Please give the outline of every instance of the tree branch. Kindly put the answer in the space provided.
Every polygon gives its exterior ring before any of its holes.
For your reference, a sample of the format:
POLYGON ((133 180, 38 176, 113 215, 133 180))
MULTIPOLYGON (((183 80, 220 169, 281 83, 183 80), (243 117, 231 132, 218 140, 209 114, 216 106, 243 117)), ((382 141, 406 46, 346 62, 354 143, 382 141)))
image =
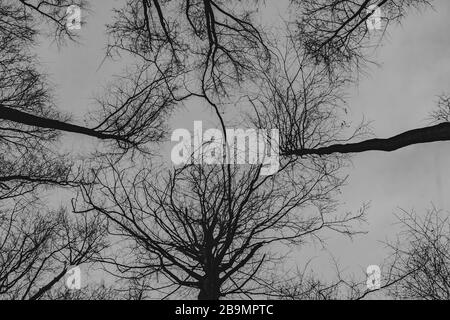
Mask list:
POLYGON ((305 149, 287 150, 281 153, 282 156, 297 155, 295 156, 314 155, 327 155, 335 153, 358 153, 366 151, 383 151, 390 152, 410 145, 433 142, 450 140, 450 122, 445 122, 437 125, 410 130, 389 138, 383 139, 375 138, 356 143, 340 144, 336 144, 315 149, 305 149))
POLYGON ((81 134, 98 138, 99 139, 106 140, 110 139, 112 140, 116 140, 128 143, 130 142, 126 137, 118 135, 112 134, 108 134, 88 128, 52 119, 37 116, 10 108, 4 106, 0 106, 0 119, 7 120, 18 123, 42 128, 52 129, 81 134))

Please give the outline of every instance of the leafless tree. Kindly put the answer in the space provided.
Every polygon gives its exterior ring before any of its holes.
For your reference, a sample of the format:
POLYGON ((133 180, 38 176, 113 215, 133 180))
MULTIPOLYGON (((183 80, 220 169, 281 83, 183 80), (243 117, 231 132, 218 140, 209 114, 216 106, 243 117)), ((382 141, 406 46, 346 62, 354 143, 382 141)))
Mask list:
MULTIPOLYGON (((236 96, 236 85, 248 90, 250 81, 261 82, 261 65, 268 69, 278 53, 271 48, 273 35, 270 30, 257 22, 258 12, 264 9, 265 3, 258 1, 241 1, 238 6, 219 1, 174 1, 166 2, 129 0, 124 8, 116 11, 116 22, 108 27, 111 38, 109 53, 129 52, 141 61, 159 66, 175 65, 182 70, 179 80, 180 88, 176 97, 178 102, 190 97, 204 98, 221 119, 221 112, 230 102, 220 98, 236 96)), ((393 1, 343 1, 325 0, 321 1, 289 1, 291 7, 299 12, 286 22, 290 26, 287 38, 294 39, 295 49, 300 55, 298 64, 306 61, 317 65, 317 69, 326 68, 327 73, 342 78, 343 74, 351 75, 357 67, 363 66, 367 56, 366 48, 369 43, 366 22, 373 12, 367 9, 373 4, 383 9, 384 28, 393 22, 400 22, 402 17, 412 8, 420 9, 428 6, 431 1, 417 0, 393 1)), ((327 155, 335 153, 357 153, 371 150, 392 151, 414 144, 450 140, 450 125, 446 121, 432 126, 410 130, 392 137, 383 139, 378 138, 349 143, 342 143, 358 136, 351 135, 339 142, 307 148, 303 146, 291 147, 283 151, 283 156, 327 155)), ((286 124, 296 130, 298 122, 286 124)), ((222 127, 225 119, 221 120, 222 127)))
POLYGON ((358 232, 351 227, 353 221, 362 219, 364 210, 355 214, 348 213, 338 214, 334 212, 334 202, 331 198, 343 181, 334 174, 338 166, 328 163, 297 166, 292 162, 288 162, 276 177, 260 176, 261 165, 244 170, 229 166, 188 166, 177 169, 166 179, 157 181, 149 170, 142 170, 130 178, 126 170, 112 166, 111 170, 97 175, 97 185, 83 186, 79 201, 75 205, 75 212, 97 212, 106 215, 111 222, 111 234, 122 240, 114 257, 107 257, 104 262, 117 268, 113 273, 120 277, 146 281, 146 290, 159 292, 167 298, 175 293, 183 295, 197 290, 199 299, 216 299, 228 296, 252 296, 264 294, 264 284, 261 280, 267 272, 267 268, 279 259, 273 249, 274 244, 301 244, 310 239, 320 240, 319 230, 328 229, 351 236, 358 232))
MULTIPOLYGON (((142 90, 146 85, 138 85, 131 92, 138 94, 135 105, 129 102, 135 99, 128 93, 130 100, 121 97, 122 104, 112 105, 106 104, 105 111, 95 127, 89 128, 75 125, 40 114, 29 113, 1 105, 0 118, 34 127, 75 132, 117 141, 122 148, 144 144, 162 135, 154 133, 159 130, 160 118, 153 123, 159 111, 169 109, 172 104, 191 96, 203 97, 217 110, 220 104, 210 94, 229 95, 232 88, 246 80, 258 77, 257 64, 261 61, 269 62, 271 58, 267 40, 269 36, 256 21, 257 11, 265 5, 261 2, 243 2, 233 7, 219 1, 171 1, 167 2, 130 0, 123 9, 117 9, 117 21, 109 27, 112 41, 108 52, 125 50, 139 57, 164 74, 156 82, 161 84, 156 91, 156 99, 165 93, 162 105, 157 102, 155 106, 142 90), (141 132, 149 123, 153 124, 148 134, 141 132), (198 75, 193 78, 185 75, 192 72, 198 75), (177 96, 175 88, 183 88, 177 96), (200 80, 200 85, 195 85, 195 79, 200 80), (167 82, 166 73, 172 79, 167 82), (135 115, 136 107, 140 111, 135 115)), ((328 0, 315 2, 311 1, 301 2, 291 1, 291 6, 299 6, 299 13, 295 16, 298 45, 303 47, 313 57, 322 56, 318 63, 328 66, 333 65, 330 61, 348 64, 355 56, 365 57, 362 51, 367 28, 364 22, 370 17, 369 6, 375 4, 383 8, 384 18, 390 21, 399 21, 410 7, 422 8, 430 2, 422 0, 396 1, 383 1, 377 2, 366 0, 361 2, 328 0)), ((387 139, 373 139, 357 143, 335 144, 314 149, 296 149, 286 150, 285 154, 298 156, 311 154, 352 153, 374 150, 391 151, 413 144, 446 140, 450 138, 448 122, 434 126, 411 130, 387 139)), ((2 10, 12 16, 12 21, 6 21, 9 30, 15 31, 10 36, 25 30, 22 42, 30 42, 37 31, 35 28, 19 26, 15 22, 20 21, 32 24, 36 14, 44 17, 57 28, 56 35, 70 34, 62 22, 66 1, 12 1, 6 2, 2 10)))
POLYGON ((322 0, 316 1, 312 0, 300 1, 295 0, 291 2, 303 13, 297 20, 297 34, 309 54, 316 58, 318 62, 326 65, 329 71, 341 71, 346 70, 353 73, 356 68, 363 67, 363 63, 367 61, 367 50, 378 43, 373 41, 373 36, 365 21, 371 19, 378 7, 381 11, 381 30, 375 33, 376 38, 381 39, 391 24, 400 23, 402 19, 411 8, 419 9, 426 8, 433 1, 421 0, 368 0, 354 1, 322 0))
MULTIPOLYGON (((138 148, 145 143, 157 140, 163 135, 157 131, 167 109, 172 105, 170 92, 161 92, 169 88, 170 76, 165 69, 151 81, 145 77, 145 82, 136 83, 125 90, 114 106, 105 103, 90 119, 96 120, 90 127, 70 123, 70 118, 62 114, 52 102, 51 91, 45 78, 36 68, 38 62, 31 52, 31 48, 40 32, 49 30, 59 42, 67 39, 76 40, 76 34, 66 26, 66 9, 73 3, 85 9, 86 2, 74 2, 65 0, 37 1, 7 0, 2 2, 0 9, 2 16, 0 20, 1 56, 1 72, 3 76, 0 80, 0 117, 3 143, 19 145, 18 141, 30 143, 39 140, 42 148, 42 141, 53 142, 61 131, 82 134, 113 142, 122 149, 138 148)), ((137 78, 143 77, 141 73, 137 78)))
MULTIPOLYGON (((168 180, 157 180, 145 170, 125 170, 112 163, 109 173, 95 176, 98 185, 82 186, 81 197, 75 210, 101 212, 114 222, 113 235, 124 238, 125 250, 120 256, 105 259, 105 264, 115 265, 118 276, 138 281, 143 286, 170 296, 181 288, 198 290, 200 299, 214 299, 235 294, 247 296, 267 293, 264 267, 275 258, 257 254, 272 243, 287 241, 294 243, 304 236, 326 227, 333 228, 334 223, 345 224, 360 215, 326 222, 321 214, 316 218, 301 220, 302 216, 295 215, 305 203, 322 207, 330 198, 321 198, 319 206, 315 200, 315 187, 310 190, 308 186, 327 181, 320 189, 325 195, 342 183, 337 180, 327 180, 331 173, 341 167, 344 158, 339 154, 376 150, 391 151, 411 144, 444 140, 450 137, 449 124, 445 123, 406 132, 388 139, 372 139, 354 143, 345 143, 365 133, 361 127, 345 138, 346 123, 338 111, 343 111, 343 91, 351 78, 350 74, 356 64, 364 60, 364 40, 367 33, 365 22, 370 15, 366 10, 372 2, 367 0, 359 4, 349 1, 292 2, 291 6, 300 6, 301 10, 293 28, 288 24, 286 37, 276 43, 272 34, 256 23, 257 9, 265 6, 262 2, 243 2, 234 6, 222 1, 144 1, 129 0, 124 8, 116 10, 116 21, 109 26, 110 42, 108 53, 112 55, 124 52, 134 55, 144 69, 168 70, 177 86, 169 90, 173 101, 181 103, 192 97, 203 99, 216 113, 224 131, 227 120, 222 114, 231 98, 245 96, 255 112, 251 118, 258 126, 278 127, 281 132, 281 155, 285 157, 284 167, 274 178, 261 179, 256 168, 241 171, 229 166, 206 168, 190 166, 175 170, 168 180), (292 168, 308 169, 325 174, 310 180, 292 168), (159 288, 149 280, 152 276, 162 283, 159 288), (134 257, 134 264, 127 263, 122 257, 134 257), (253 95, 248 93, 255 88, 261 89, 253 95), (248 195, 242 203, 241 195, 248 195)), ((426 1, 382 2, 378 4, 387 8, 387 18, 397 22, 407 8, 422 6, 426 1)), ((336 230, 352 234, 346 228, 336 230)))
POLYGON ((432 208, 424 215, 419 215, 413 211, 409 212, 404 210, 398 216, 399 222, 401 229, 397 242, 388 245, 392 250, 392 270, 398 277, 402 276, 403 280, 396 283, 396 285, 391 287, 390 294, 394 297, 400 299, 450 300, 450 232, 449 213, 432 208))
MULTIPOLYGON (((86 117, 86 125, 75 124, 53 104, 51 91, 31 48, 39 32, 47 30, 59 41, 77 38, 65 25, 67 0, 5 0, 0 5, 0 203, 5 206, 2 222, 6 229, 4 267, 4 291, 7 297, 41 298, 65 274, 66 264, 87 262, 103 247, 96 229, 83 229, 88 220, 69 228, 68 217, 59 212, 58 219, 47 221, 46 215, 34 214, 35 224, 17 217, 27 214, 31 208, 21 206, 24 197, 41 185, 61 185, 81 188, 73 209, 80 214, 108 217, 110 238, 117 240, 115 254, 99 258, 107 270, 127 282, 129 297, 142 298, 157 294, 164 298, 198 292, 199 299, 216 299, 224 297, 273 295, 270 266, 284 258, 274 252, 274 245, 299 245, 310 239, 321 241, 320 230, 329 229, 351 236, 358 232, 350 227, 352 222, 362 219, 364 212, 337 214, 334 197, 345 180, 339 174, 348 154, 373 150, 392 151, 409 145, 450 139, 450 125, 441 104, 436 114, 437 124, 404 132, 391 138, 355 141, 367 133, 361 125, 348 134, 344 101, 346 87, 367 60, 366 49, 372 45, 365 22, 370 16, 369 5, 376 4, 384 9, 386 22, 398 21, 411 8, 424 8, 428 0, 360 0, 287 1, 295 13, 284 21, 285 29, 270 28, 257 20, 266 5, 265 1, 183 0, 129 0, 115 11, 115 20, 108 28, 109 41, 107 55, 131 54, 136 60, 136 68, 131 68, 98 99, 97 109, 86 117), (277 127, 280 131, 281 170, 273 177, 260 176, 261 166, 237 167, 230 165, 206 166, 190 165, 160 174, 121 162, 114 155, 140 151, 146 160, 150 144, 164 139, 170 114, 190 99, 198 99, 213 109, 225 135, 226 113, 234 101, 246 101, 245 106, 239 105, 239 112, 249 111, 249 120, 258 127, 277 127), (86 182, 86 169, 75 170, 73 159, 66 155, 54 155, 61 132, 78 133, 108 141, 113 148, 98 158, 99 164, 86 182), (17 263, 11 251, 21 257, 17 263), (90 242, 89 251, 82 244, 90 242), (56 253, 45 250, 56 247, 56 253), (10 264, 18 266, 8 270, 10 264)), ((328 286, 312 277, 306 280, 305 296, 333 298, 339 293, 341 280, 328 286)), ((109 297, 109 291, 101 288, 85 293, 100 297, 109 297)), ((398 283, 407 273, 390 283, 398 283)))
POLYGON ((85 216, 69 217, 66 211, 62 209, 57 212, 37 212, 17 201, 12 210, 6 210, 0 209, 0 299, 26 299, 34 300, 43 298, 53 287, 58 285, 64 277, 71 266, 77 266, 91 261, 105 246, 103 219, 99 217, 91 218, 85 216))

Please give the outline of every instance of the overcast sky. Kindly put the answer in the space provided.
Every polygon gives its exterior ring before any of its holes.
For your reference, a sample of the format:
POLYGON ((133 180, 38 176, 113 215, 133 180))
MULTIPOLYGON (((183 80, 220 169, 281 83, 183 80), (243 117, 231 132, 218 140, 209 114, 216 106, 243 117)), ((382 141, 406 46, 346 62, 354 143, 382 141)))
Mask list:
MULTIPOLYGON (((373 122, 371 126, 376 136, 385 137, 428 124, 427 116, 434 107, 439 94, 450 91, 450 2, 445 0, 434 1, 434 10, 410 14, 400 26, 392 27, 376 55, 380 67, 371 67, 369 75, 362 77, 357 87, 349 93, 348 105, 352 117, 358 122, 362 117, 373 122)), ((341 210, 356 210, 365 202, 370 201, 371 205, 368 213, 369 225, 363 227, 370 232, 353 242, 340 237, 331 236, 328 248, 342 265, 352 270, 364 269, 370 264, 376 264, 384 259, 386 252, 378 241, 395 237, 393 212, 398 212, 397 208, 412 209, 422 212, 433 204, 440 209, 449 210, 450 172, 450 142, 411 146, 391 153, 369 152, 353 156, 353 166, 347 170, 349 175, 348 184, 343 190, 341 210)), ((90 0, 92 10, 87 19, 87 23, 80 32, 80 45, 71 43, 60 49, 44 40, 37 48, 45 70, 54 84, 58 107, 63 111, 73 114, 75 119, 81 119, 94 104, 92 99, 114 75, 120 72, 125 65, 107 60, 101 65, 105 53, 106 37, 104 33, 106 23, 111 21, 111 7, 121 7, 123 0, 90 0)), ((174 118, 173 126, 179 127, 183 120, 189 130, 193 120, 204 119, 206 111, 200 106, 190 105, 188 110, 174 118)), ((96 144, 91 138, 69 136, 64 139, 65 148, 69 150, 96 144)), ((326 273, 329 257, 327 253, 314 252, 302 249, 303 254, 323 257, 317 259, 317 264, 323 264, 323 269, 315 269, 326 273)), ((303 257, 299 264, 305 263, 303 257)))

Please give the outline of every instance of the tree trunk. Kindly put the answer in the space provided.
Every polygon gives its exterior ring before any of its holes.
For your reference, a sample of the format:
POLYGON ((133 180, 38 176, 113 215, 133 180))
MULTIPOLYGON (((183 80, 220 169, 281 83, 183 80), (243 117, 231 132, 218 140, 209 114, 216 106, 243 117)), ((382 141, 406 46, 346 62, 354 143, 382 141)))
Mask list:
POLYGON ((198 296, 198 300, 219 300, 220 294, 219 278, 217 277, 205 277, 203 281, 201 282, 200 291, 198 296))

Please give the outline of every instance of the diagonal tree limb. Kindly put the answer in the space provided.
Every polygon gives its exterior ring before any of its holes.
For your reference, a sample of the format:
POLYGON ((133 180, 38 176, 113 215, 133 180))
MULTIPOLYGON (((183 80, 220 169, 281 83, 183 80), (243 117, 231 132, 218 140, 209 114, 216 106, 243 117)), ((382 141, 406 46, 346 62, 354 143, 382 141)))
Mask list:
POLYGON ((384 151, 389 152, 411 145, 433 142, 450 140, 450 122, 446 122, 431 126, 410 130, 389 138, 383 139, 376 138, 362 141, 357 143, 339 144, 330 145, 330 146, 313 149, 307 149, 287 150, 281 153, 282 156, 289 156, 294 155, 298 156, 311 155, 327 155, 335 153, 340 153, 344 154, 349 153, 358 153, 366 151, 384 151))
POLYGON ((104 140, 116 140, 128 143, 131 143, 126 137, 119 135, 113 134, 109 134, 99 131, 85 127, 72 124, 61 121, 38 116, 27 113, 7 107, 0 105, 0 119, 11 121, 13 122, 42 128, 59 130, 69 132, 81 134, 98 138, 104 140))

